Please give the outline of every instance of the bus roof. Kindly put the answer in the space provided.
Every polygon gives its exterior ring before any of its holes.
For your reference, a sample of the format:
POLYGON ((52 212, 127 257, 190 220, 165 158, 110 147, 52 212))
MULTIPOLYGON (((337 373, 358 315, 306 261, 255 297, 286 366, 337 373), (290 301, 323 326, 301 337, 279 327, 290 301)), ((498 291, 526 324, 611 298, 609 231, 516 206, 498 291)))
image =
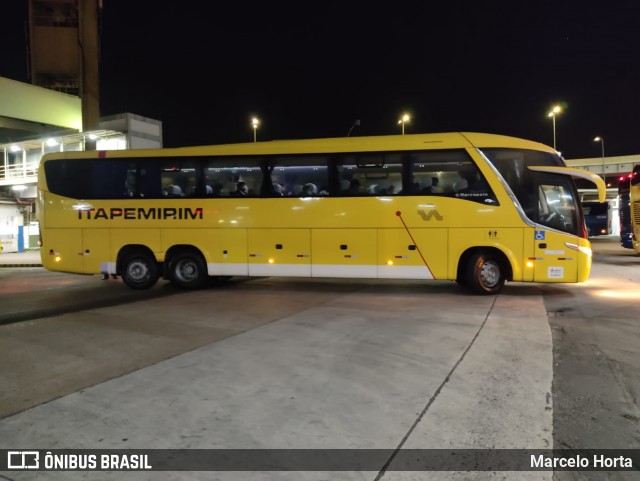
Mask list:
POLYGON ((553 152, 552 148, 543 144, 519 138, 494 134, 458 132, 442 133, 328 138, 289 140, 278 140, 258 142, 194 146, 173 148, 151 149, 67 152, 46 154, 43 161, 51 158, 122 157, 142 157, 157 155, 158 151, 162 151, 162 156, 183 155, 261 155, 311 153, 358 152, 389 150, 393 151, 431 149, 449 149, 475 147, 480 148, 520 148, 553 152))

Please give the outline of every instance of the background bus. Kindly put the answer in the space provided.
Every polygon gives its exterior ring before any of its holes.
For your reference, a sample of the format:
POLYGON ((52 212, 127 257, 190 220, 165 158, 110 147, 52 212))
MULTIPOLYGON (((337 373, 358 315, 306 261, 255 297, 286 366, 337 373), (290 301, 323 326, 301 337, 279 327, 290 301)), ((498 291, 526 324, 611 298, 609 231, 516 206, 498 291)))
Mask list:
POLYGON ((567 168, 558 153, 543 144, 509 137, 474 133, 445 133, 440 134, 299 140, 168 149, 47 154, 43 157, 38 182, 43 265, 49 270, 118 276, 131 288, 151 288, 161 275, 182 288, 200 288, 209 276, 263 276, 334 277, 451 280, 484 294, 498 293, 506 280, 530 282, 579 282, 587 279, 591 265, 591 251, 572 175, 594 181, 604 201, 605 189, 601 177, 583 170, 567 168))
POLYGON ((629 191, 630 199, 630 209, 632 233, 632 240, 633 248, 640 254, 640 164, 634 166, 631 174, 629 191))
POLYGON ((612 232, 612 207, 610 202, 606 201, 601 203, 588 201, 590 202, 583 202, 582 206, 589 237, 604 235, 610 235, 612 232))
POLYGON ((618 195, 619 205, 620 242, 622 247, 630 249, 633 249, 632 234, 632 228, 630 204, 630 183, 631 175, 619 177, 618 195))

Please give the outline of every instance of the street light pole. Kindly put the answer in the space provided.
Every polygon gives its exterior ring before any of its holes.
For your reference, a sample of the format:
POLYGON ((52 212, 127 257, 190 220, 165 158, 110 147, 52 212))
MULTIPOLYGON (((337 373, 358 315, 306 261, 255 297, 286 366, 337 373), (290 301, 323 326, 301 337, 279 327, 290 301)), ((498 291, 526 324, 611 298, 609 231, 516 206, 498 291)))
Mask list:
POLYGON ((556 115, 563 111, 562 110, 560 106, 557 105, 552 108, 552 110, 548 113, 548 117, 551 117, 553 122, 553 144, 554 150, 557 150, 556 145, 556 115))
POLYGON ((605 163, 604 142, 604 138, 600 136, 596 136, 594 139, 595 142, 601 142, 602 160, 603 180, 606 187, 606 170, 605 163))
POLYGON ((361 125, 361 121, 359 120, 355 120, 348 132, 347 135, 347 137, 349 137, 354 128, 361 125))
POLYGON ((257 129, 260 122, 258 118, 254 117, 253 116, 251 123, 253 130, 253 134, 254 134, 253 138, 254 144, 257 140, 257 129))
POLYGON ((410 116, 407 114, 403 114, 403 115, 399 121, 398 120, 398 124, 400 124, 402 129, 402 135, 405 135, 405 123, 409 121, 410 121, 410 116))

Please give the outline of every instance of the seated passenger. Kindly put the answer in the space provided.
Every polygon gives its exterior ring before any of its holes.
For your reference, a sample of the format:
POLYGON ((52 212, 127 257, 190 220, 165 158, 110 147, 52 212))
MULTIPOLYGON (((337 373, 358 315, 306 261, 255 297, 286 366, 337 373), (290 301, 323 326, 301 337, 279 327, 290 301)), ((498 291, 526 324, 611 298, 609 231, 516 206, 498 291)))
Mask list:
POLYGON ((362 194, 361 189, 361 185, 358 179, 352 179, 348 190, 346 195, 360 195, 362 194))
POLYGON ((489 186, 482 176, 480 172, 474 169, 465 169, 458 173, 466 183, 466 187, 455 186, 455 197, 464 198, 487 203, 495 203, 496 201, 489 186))
POLYGON ((163 192, 164 195, 170 197, 181 197, 182 195, 182 188, 177 185, 176 185, 171 184, 166 187, 165 188, 163 192))
POLYGON ((484 180, 481 177, 480 173, 476 170, 472 168, 465 168, 459 172, 460 179, 460 183, 455 185, 456 192, 484 192, 488 190, 488 186, 484 180))
POLYGON ((301 197, 307 197, 316 196, 318 192, 317 189, 316 185, 312 183, 308 183, 304 185, 302 190, 301 197))
POLYGON ((230 194, 233 196, 242 197, 247 196, 249 191, 248 187, 245 182, 239 181, 236 185, 236 190, 230 194))
POLYGON ((424 180, 420 184, 420 193, 425 194, 431 194, 440 193, 441 189, 438 187, 439 183, 438 177, 430 177, 424 180))
POLYGON ((221 182, 217 182, 212 186, 207 185, 207 195, 215 196, 217 197, 223 195, 223 189, 224 191, 223 185, 221 182), (211 191, 208 191, 210 187, 211 191))
POLYGON ((278 197, 279 197, 284 195, 284 187, 280 184, 276 182, 277 183, 273 183, 273 187, 274 195, 278 197))

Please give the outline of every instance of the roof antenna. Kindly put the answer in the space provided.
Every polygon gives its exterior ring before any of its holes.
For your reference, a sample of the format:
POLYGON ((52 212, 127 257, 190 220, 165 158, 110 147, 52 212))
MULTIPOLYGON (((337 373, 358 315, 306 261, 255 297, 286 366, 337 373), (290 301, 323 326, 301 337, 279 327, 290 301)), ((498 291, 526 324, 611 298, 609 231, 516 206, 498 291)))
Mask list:
POLYGON ((347 134, 347 136, 348 138, 355 127, 360 126, 361 122, 360 120, 355 120, 353 124, 349 130, 347 134))

